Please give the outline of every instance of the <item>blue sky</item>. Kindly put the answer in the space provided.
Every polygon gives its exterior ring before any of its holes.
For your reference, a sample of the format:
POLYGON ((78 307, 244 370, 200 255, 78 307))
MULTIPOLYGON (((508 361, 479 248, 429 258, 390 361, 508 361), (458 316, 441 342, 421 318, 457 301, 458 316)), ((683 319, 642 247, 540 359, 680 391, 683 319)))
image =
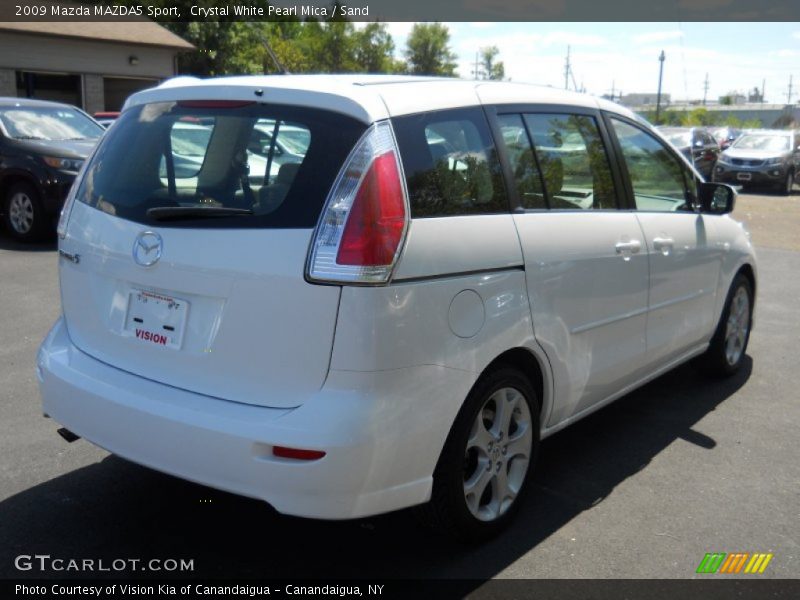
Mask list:
MULTIPOLYGON (((613 82, 618 92, 656 92, 658 79, 658 56, 662 48, 666 53, 663 90, 677 100, 702 98, 705 75, 709 74, 708 99, 714 99, 733 90, 745 91, 766 82, 765 96, 768 102, 785 103, 790 74, 794 76, 794 101, 800 100, 800 23, 560 23, 447 23, 451 33, 451 46, 458 55, 459 75, 470 78, 476 51, 481 46, 497 45, 507 74, 512 80, 560 86, 564 85, 564 62, 567 46, 571 46, 573 72, 578 85, 583 84, 589 93, 598 95, 610 92, 613 82)), ((389 27, 399 52, 405 46, 405 39, 413 23, 390 23, 389 27)))

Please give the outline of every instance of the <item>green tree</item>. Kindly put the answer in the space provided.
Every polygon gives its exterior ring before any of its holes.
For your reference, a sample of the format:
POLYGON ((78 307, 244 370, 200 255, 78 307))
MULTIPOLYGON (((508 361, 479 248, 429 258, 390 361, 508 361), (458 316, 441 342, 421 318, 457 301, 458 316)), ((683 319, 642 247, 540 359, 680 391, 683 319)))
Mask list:
POLYGON ((416 23, 407 39, 407 47, 404 53, 408 64, 408 71, 413 74, 426 75, 455 76, 456 56, 449 47, 450 34, 448 28, 440 23, 416 23))
POLYGON ((355 53, 355 61, 361 71, 369 73, 390 73, 396 71, 397 65, 393 57, 395 47, 394 42, 388 31, 385 23, 376 23, 368 23, 364 28, 356 32, 354 37, 355 53))
POLYGON ((499 49, 495 46, 479 48, 479 64, 477 78, 489 80, 501 80, 505 79, 504 62, 495 60, 499 54, 499 49))
POLYGON ((318 70, 331 73, 357 71, 357 66, 355 55, 355 27, 351 22, 337 20, 323 23, 319 33, 317 61, 318 70))
MULTIPOLYGON (((291 73, 382 72, 400 72, 405 70, 404 64, 394 59, 394 43, 384 23, 370 23, 360 30, 342 16, 323 21, 312 19, 301 21, 293 17, 257 22, 245 22, 232 17, 222 17, 190 22, 160 22, 160 24, 194 45, 196 50, 178 54, 178 72, 182 74, 209 77, 232 74, 278 73, 282 72, 267 49, 267 44, 281 65, 291 73)), ((218 0, 149 0, 150 5, 162 7, 177 7, 187 16, 192 5, 209 8, 220 5, 218 0)), ((268 0, 248 0, 248 4, 266 8, 269 4, 268 0)), ((141 0, 118 0, 117 4, 138 5, 141 0)))

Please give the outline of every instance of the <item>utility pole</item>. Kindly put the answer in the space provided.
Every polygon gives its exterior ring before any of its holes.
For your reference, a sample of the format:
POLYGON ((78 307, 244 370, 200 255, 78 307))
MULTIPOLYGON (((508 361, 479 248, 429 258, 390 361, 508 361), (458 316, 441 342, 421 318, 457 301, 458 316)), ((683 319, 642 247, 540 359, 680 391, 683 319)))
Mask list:
POLYGON ((706 104, 707 98, 707 94, 709 87, 709 77, 707 72, 706 74, 704 84, 704 94, 702 103, 704 107, 706 104))
POLYGON ((479 80, 479 51, 476 51, 475 57, 474 70, 473 72, 475 80, 479 80))
POLYGON ((762 80, 761 97, 761 103, 764 104, 765 102, 765 79, 762 80))
POLYGON ((660 110, 662 89, 663 71, 663 67, 665 59, 665 52, 662 50, 658 58, 660 63, 659 72, 658 88, 657 95, 657 102, 655 120, 656 125, 660 124, 659 123, 660 115, 660 110))
POLYGON ((790 75, 789 82, 787 98, 788 98, 788 104, 792 105, 793 87, 793 77, 794 76, 790 75))
POLYGON ((564 89, 567 90, 569 89, 569 80, 571 71, 570 58, 570 46, 568 45, 566 58, 565 69, 565 85, 564 89))

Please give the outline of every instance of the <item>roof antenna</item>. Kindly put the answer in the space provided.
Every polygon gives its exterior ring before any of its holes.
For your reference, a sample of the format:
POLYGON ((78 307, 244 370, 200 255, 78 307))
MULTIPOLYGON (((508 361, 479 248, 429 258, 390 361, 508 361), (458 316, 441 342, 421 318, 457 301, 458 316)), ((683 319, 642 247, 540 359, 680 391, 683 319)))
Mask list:
POLYGON ((279 61, 271 46, 261 30, 257 28, 255 21, 250 23, 252 29, 258 36, 270 57, 280 74, 285 74, 283 75, 291 74, 289 70, 279 61))

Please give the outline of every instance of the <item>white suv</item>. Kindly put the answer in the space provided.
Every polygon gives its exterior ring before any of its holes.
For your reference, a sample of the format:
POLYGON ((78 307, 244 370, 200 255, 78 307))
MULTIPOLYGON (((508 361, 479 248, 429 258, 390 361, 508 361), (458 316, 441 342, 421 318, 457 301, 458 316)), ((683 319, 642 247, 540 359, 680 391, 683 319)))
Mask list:
POLYGON ((355 518, 420 504, 428 519, 463 538, 481 538, 497 532, 513 515, 527 486, 540 440, 694 356, 720 374, 739 368, 748 342, 756 284, 755 256, 747 232, 729 216, 736 194, 726 185, 702 182, 691 166, 642 119, 613 103, 543 87, 421 78, 282 76, 177 81, 134 95, 85 165, 62 213, 59 248, 63 313, 41 347, 37 362, 45 413, 73 432, 122 457, 183 478, 266 501, 282 513, 329 519, 355 518), (199 131, 191 157, 175 150, 186 124, 199 131))

